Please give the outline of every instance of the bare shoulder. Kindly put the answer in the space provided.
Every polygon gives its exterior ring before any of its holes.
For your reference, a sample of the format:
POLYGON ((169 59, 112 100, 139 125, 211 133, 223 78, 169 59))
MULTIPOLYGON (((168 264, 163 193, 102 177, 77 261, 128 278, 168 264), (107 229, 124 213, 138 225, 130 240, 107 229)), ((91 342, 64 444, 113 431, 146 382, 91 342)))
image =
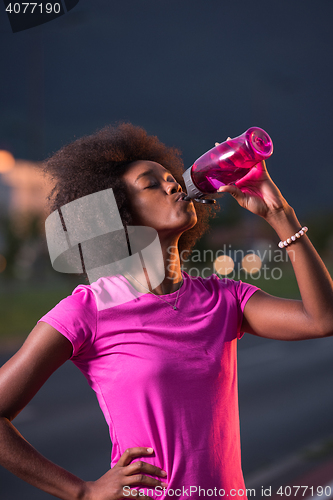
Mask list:
POLYGON ((0 415, 12 420, 24 407, 32 398, 53 372, 63 364, 72 355, 72 344, 63 335, 50 325, 44 322, 39 322, 31 332, 22 346, 13 357, 6 362, 0 369, 0 415))

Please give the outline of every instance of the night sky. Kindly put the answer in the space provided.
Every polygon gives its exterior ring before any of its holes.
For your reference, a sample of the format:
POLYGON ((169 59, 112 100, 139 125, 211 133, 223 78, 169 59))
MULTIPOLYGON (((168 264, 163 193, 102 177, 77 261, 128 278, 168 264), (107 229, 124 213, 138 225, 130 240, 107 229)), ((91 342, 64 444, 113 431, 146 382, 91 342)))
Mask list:
POLYGON ((252 126, 259 126, 267 130, 273 140, 275 150, 267 165, 272 177, 299 216, 320 210, 333 211, 332 187, 333 89, 333 0, 230 1, 204 0, 81 0, 75 8, 60 18, 30 30, 13 33, 1 2, 0 41, 1 45, 0 148, 10 149, 17 158, 41 160, 65 144, 82 135, 91 133, 107 124, 125 120, 142 126, 168 144, 181 148, 186 167, 218 141, 239 135, 252 126))

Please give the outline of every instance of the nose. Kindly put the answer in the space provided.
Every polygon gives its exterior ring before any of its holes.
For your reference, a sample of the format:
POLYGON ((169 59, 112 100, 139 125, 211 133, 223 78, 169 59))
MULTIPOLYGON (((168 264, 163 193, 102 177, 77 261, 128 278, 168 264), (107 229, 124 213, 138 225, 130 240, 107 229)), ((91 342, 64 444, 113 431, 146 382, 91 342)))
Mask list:
POLYGON ((176 181, 171 181, 173 182, 168 182, 167 185, 166 189, 168 194, 170 194, 168 195, 176 193, 183 190, 180 184, 176 181))

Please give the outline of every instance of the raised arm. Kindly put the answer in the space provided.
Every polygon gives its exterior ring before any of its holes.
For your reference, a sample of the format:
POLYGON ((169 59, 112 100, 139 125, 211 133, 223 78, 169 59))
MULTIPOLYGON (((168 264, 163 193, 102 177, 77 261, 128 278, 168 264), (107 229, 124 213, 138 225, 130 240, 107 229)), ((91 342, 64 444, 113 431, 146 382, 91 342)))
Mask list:
MULTIPOLYGON (((329 336, 333 334, 333 283, 329 273, 307 235, 303 235, 281 251, 287 251, 289 259, 292 263, 302 300, 294 300, 275 297, 262 291, 258 291, 252 295, 245 306, 242 327, 244 331, 260 336, 274 339, 289 340, 298 340, 329 336)), ((268 174, 265 163, 261 162, 253 169, 250 176, 241 180, 237 184, 220 188, 220 192, 229 192, 238 202, 241 206, 262 217, 272 226, 280 239, 284 241, 299 231, 302 227, 297 218, 293 209, 287 202, 268 174)))

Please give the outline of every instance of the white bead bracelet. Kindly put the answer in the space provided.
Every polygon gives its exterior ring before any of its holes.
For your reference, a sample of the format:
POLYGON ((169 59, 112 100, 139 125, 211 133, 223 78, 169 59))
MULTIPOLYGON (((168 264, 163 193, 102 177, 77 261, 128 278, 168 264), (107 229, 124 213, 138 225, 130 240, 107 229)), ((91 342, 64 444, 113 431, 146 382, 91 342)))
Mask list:
POLYGON ((284 241, 281 240, 278 244, 279 247, 282 248, 286 247, 297 240, 298 239, 305 234, 308 230, 309 229, 305 226, 301 228, 297 233, 286 240, 284 241))

